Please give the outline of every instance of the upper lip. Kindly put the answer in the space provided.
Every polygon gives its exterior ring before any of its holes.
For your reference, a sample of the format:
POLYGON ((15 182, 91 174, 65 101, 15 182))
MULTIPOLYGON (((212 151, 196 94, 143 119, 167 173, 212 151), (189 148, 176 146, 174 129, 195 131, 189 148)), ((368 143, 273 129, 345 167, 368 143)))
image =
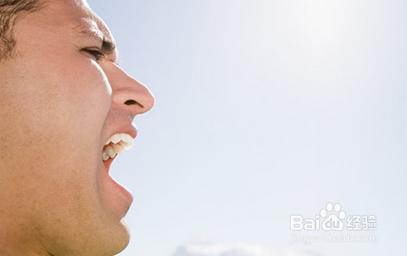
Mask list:
POLYGON ((111 130, 113 131, 111 133, 110 131, 108 137, 105 137, 103 141, 102 140, 103 144, 102 147, 104 147, 105 142, 115 134, 122 133, 129 134, 134 140, 137 136, 137 130, 134 126, 130 125, 127 125, 119 127, 111 130))

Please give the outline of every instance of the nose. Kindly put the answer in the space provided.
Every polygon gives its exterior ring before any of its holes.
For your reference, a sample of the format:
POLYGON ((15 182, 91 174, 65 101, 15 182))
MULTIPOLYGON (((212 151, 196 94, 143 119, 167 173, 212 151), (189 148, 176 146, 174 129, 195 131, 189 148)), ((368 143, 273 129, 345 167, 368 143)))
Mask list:
POLYGON ((114 64, 114 68, 113 69, 108 76, 112 89, 112 99, 113 103, 129 112, 133 117, 139 114, 145 113, 151 109, 154 105, 155 100, 150 90, 143 84, 132 77, 124 70, 118 65, 114 64))

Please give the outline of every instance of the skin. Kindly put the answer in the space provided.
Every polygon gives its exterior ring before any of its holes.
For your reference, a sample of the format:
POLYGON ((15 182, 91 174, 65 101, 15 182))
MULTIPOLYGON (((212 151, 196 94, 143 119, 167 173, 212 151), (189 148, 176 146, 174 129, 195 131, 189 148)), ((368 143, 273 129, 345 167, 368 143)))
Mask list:
POLYGON ((105 23, 91 11, 85 1, 77 0, 47 1, 43 8, 33 13, 20 15, 15 26, 15 38, 17 42, 13 58, 0 61, 0 149, 0 255, 25 256, 61 255, 90 256, 115 255, 124 249, 129 241, 129 234, 120 214, 129 208, 112 193, 110 181, 104 174, 104 167, 101 159, 102 149, 106 139, 125 124, 130 125, 135 116, 150 110, 155 101, 148 89, 121 69, 116 62, 116 49, 98 60, 83 48, 101 48, 102 41, 79 31, 90 30, 96 35, 104 34, 106 38, 113 41, 112 36, 105 23), (130 99, 139 104, 125 104, 130 99))

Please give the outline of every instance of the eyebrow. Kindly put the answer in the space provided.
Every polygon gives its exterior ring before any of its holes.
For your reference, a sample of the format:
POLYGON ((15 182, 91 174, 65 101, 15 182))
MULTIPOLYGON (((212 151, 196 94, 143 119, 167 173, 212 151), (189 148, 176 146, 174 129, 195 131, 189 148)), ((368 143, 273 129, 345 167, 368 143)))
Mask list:
POLYGON ((80 30, 80 34, 85 37, 93 39, 101 42, 101 47, 105 54, 113 54, 116 49, 116 45, 110 38, 103 34, 100 30, 95 31, 91 31, 94 29, 85 28, 85 29, 80 30))
POLYGON ((117 63, 118 61, 118 54, 117 47, 115 43, 111 38, 96 27, 92 25, 82 23, 75 27, 73 29, 82 37, 98 41, 101 43, 101 49, 104 54, 109 55, 116 53, 115 54, 115 58, 113 61, 117 63))

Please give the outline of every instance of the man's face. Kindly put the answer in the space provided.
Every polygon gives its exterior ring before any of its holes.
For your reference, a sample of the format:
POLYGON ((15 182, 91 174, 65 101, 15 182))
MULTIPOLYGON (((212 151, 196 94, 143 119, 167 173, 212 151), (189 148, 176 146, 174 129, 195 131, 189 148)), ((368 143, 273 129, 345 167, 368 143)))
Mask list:
POLYGON ((81 0, 46 1, 45 7, 36 12, 20 16, 14 28, 16 42, 15 57, 0 62, 0 139, 1 143, 0 158, 0 199, 2 203, 0 216, 12 216, 12 222, 6 223, 13 237, 9 242, 18 244, 21 251, 28 249, 46 250, 54 255, 113 255, 125 248, 129 240, 128 232, 121 221, 131 204, 131 198, 107 174, 108 164, 101 159, 105 142, 115 133, 125 133, 135 136, 131 123, 135 115, 143 113, 151 108, 154 100, 148 90, 124 72, 116 63, 116 51, 112 50, 99 60, 102 43, 99 36, 113 42, 112 37, 105 24, 91 12, 86 3, 81 0))

